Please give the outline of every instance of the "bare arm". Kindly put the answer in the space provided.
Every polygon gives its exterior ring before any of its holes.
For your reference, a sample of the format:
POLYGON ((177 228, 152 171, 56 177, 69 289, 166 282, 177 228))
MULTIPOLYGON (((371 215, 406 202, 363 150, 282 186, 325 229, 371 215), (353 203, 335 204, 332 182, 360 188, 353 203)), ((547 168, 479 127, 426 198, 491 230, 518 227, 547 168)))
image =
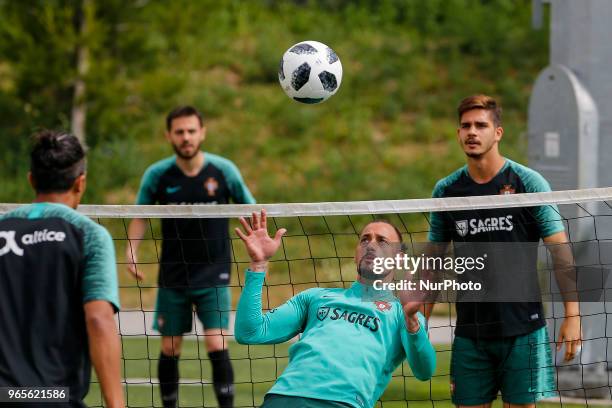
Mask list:
POLYGON ((551 254, 556 279, 564 300, 565 317, 560 329, 557 347, 559 351, 564 343, 566 347, 565 356, 566 361, 573 359, 578 350, 581 346, 582 333, 581 332, 581 323, 579 305, 577 294, 576 274, 572 251, 567 239, 566 232, 562 231, 544 238, 543 240, 551 254))
POLYGON ((88 336, 90 357, 98 377, 106 405, 111 408, 124 407, 123 389, 121 384, 120 365, 120 343, 119 336, 114 318, 114 313, 112 305, 106 301, 98 300, 88 302, 84 305, 86 325, 88 336))
POLYGON ((431 316, 432 312, 435 305, 435 303, 425 303, 423 306, 422 311, 424 315, 428 321, 431 316))
POLYGON ((147 221, 144 219, 133 219, 128 226, 128 233, 127 231, 128 242, 126 246, 126 258, 128 270, 136 279, 141 280, 144 278, 143 272, 138 270, 137 266, 138 260, 138 256, 137 256, 139 247, 147 229, 147 221))

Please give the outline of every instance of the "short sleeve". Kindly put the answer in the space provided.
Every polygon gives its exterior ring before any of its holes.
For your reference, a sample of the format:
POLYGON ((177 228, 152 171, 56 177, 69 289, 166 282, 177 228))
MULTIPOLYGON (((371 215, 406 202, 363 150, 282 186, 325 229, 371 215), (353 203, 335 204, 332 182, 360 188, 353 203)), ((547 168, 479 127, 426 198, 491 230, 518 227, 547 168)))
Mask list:
POLYGON ((224 170, 233 201, 238 204, 255 204, 256 202, 250 191, 246 185, 238 168, 233 162, 229 161, 226 167, 224 170))
POLYGON ((208 153, 206 153, 209 160, 222 171, 228 185, 233 202, 240 204, 255 204, 256 201, 245 183, 237 166, 232 161, 222 157, 208 153))
MULTIPOLYGON (((451 241, 451 236, 449 227, 447 225, 447 218, 444 212, 431 212, 429 218, 430 228, 428 236, 429 241, 436 242, 447 242, 451 241)), ((444 193, 444 189, 441 181, 439 181, 434 188, 432 195, 433 198, 442 198, 444 193)))
MULTIPOLYGON (((545 238, 559 232, 564 231, 563 219, 557 206, 553 204, 548 205, 538 206, 533 208, 533 215, 537 223, 540 233, 540 237, 545 238)), ((520 175, 527 193, 548 192, 552 191, 550 186, 544 177, 537 172, 529 169, 520 175)))
POLYGON ((116 313, 120 308, 115 252, 112 238, 106 229, 92 222, 88 228, 85 235, 85 263, 83 281, 83 304, 95 300, 105 300, 112 304, 116 313))
POLYGON ((139 205, 146 205, 155 204, 156 201, 155 194, 159 177, 159 172, 151 165, 145 172, 142 178, 137 197, 136 204, 139 205))

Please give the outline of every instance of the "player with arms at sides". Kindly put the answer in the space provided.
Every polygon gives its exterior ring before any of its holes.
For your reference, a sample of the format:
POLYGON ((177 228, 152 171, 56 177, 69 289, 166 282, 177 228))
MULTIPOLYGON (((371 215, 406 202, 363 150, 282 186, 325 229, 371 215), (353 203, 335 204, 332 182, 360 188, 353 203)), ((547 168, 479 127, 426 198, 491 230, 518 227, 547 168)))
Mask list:
POLYGON ((124 401, 120 375, 120 341, 114 315, 119 309, 119 301, 115 252, 111 237, 105 228, 75 211, 86 188, 86 162, 84 150, 76 137, 66 133, 43 131, 34 136, 28 179, 37 194, 32 204, 23 206, 0 217, 0 320, 2 327, 0 338, 0 387, 68 387, 69 402, 40 404, 51 407, 85 407, 83 401, 89 389, 92 363, 95 369, 107 407, 124 407, 124 401))
POLYGON ((374 257, 393 257, 401 251, 401 233, 387 221, 374 221, 366 225, 360 235, 355 254, 359 277, 349 289, 331 288, 315 288, 304 291, 270 312, 262 314, 262 285, 268 269, 268 261, 278 249, 285 229, 278 230, 273 237, 268 236, 266 214, 263 210, 260 215, 253 213, 250 224, 243 218, 239 219, 245 231, 236 228, 236 232, 245 244, 251 263, 246 273, 245 285, 238 304, 235 328, 235 338, 241 344, 275 344, 284 342, 301 333, 301 338, 289 348, 289 364, 266 396, 262 408, 307 407, 372 407, 383 392, 397 366, 407 359, 415 377, 423 381, 430 379, 435 370, 436 355, 427 335, 424 317, 414 308, 404 308, 396 298, 373 288, 373 281, 379 279, 389 282, 393 277, 391 270, 379 275, 374 273, 374 257))
MULTIPOLYGON (((162 250, 159 262, 158 291, 154 328, 162 334, 161 352, 158 367, 161 395, 165 407, 175 407, 177 402, 179 377, 178 362, 181 351, 183 333, 191 331, 193 305, 204 327, 205 343, 211 361, 213 382, 216 396, 221 407, 233 407, 233 371, 224 337, 229 321, 231 298, 229 287, 231 264, 231 253, 228 219, 162 219, 162 250)), ((200 149, 206 135, 201 112, 190 106, 182 106, 170 112, 166 119, 166 138, 173 148, 175 155, 154 164, 147 169, 142 179, 136 204, 195 204, 222 205, 232 201, 239 204, 251 204, 255 202, 237 167, 229 160, 200 149)), ((128 269, 137 279, 142 279, 143 275, 137 264, 138 249, 147 228, 147 220, 135 219, 129 224, 128 235, 130 242, 126 249, 128 269)))
MULTIPOLYGON (((505 407, 533 407, 539 399, 555 395, 554 370, 542 302, 524 302, 490 303, 456 302, 457 320, 451 358, 451 388, 453 402, 459 406, 490 407, 500 390, 505 407)), ((458 106, 459 127, 457 131, 458 141, 467 158, 467 164, 437 183, 432 197, 459 197, 551 191, 548 183, 539 173, 502 156, 498 149, 504 132, 501 122, 501 106, 492 98, 485 95, 476 95, 464 98, 458 106)), ((541 238, 549 249, 555 265, 572 264, 563 224, 556 206, 548 206, 441 212, 431 214, 429 240, 440 245, 452 242, 538 242, 541 238)), ((565 318, 560 329, 557 350, 565 343, 565 360, 573 359, 581 343, 581 333, 578 301, 565 301, 565 318)), ((537 261, 537 252, 520 256, 530 256, 534 266, 537 261)), ((430 315, 432 304, 426 308, 426 316, 430 315)))

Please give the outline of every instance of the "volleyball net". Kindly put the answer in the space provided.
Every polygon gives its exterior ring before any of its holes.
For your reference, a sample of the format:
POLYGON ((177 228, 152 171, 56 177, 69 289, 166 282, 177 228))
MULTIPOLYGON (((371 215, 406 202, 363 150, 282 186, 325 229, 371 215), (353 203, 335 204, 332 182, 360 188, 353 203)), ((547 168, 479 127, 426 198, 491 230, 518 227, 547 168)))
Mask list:
MULTIPOLYGON (((217 306, 207 311, 229 322, 222 334, 229 348, 235 379, 235 407, 257 407, 288 363, 288 349, 300 336, 282 344, 249 346, 236 343, 233 338, 233 324, 237 303, 243 288, 249 258, 240 239, 233 232, 239 217, 266 209, 270 234, 280 227, 288 229, 278 252, 271 260, 263 291, 263 311, 274 309, 296 294, 313 287, 348 288, 358 278, 355 254, 362 228, 371 221, 385 219, 400 230, 404 244, 403 253, 414 260, 427 258, 433 213, 444 214, 452 220, 452 242, 435 255, 452 259, 451 267, 420 267, 406 268, 393 279, 385 279, 388 267, 380 270, 381 282, 396 283, 389 291, 397 296, 411 292, 397 284, 424 281, 423 270, 444 269, 452 283, 432 290, 426 299, 436 303, 429 320, 429 336, 437 351, 438 368, 432 379, 422 383, 413 376, 407 363, 398 366, 378 404, 383 407, 451 406, 450 375, 451 346, 456 327, 456 305, 461 302, 542 302, 556 376, 554 390, 560 395, 544 401, 554 407, 568 402, 583 405, 611 398, 612 338, 612 283, 608 272, 612 259, 612 187, 557 192, 431 199, 347 202, 205 206, 199 205, 137 206, 125 205, 81 205, 78 210, 109 229, 116 246, 122 310, 117 314, 122 341, 122 371, 128 407, 161 406, 157 368, 161 339, 156 298, 159 287, 172 285, 159 277, 160 266, 187 276, 183 281, 173 281, 177 290, 201 289, 199 271, 214 269, 214 277, 227 272, 220 280, 229 282, 207 288, 215 291, 227 287, 230 300, 224 304, 216 297, 217 306), (551 249, 541 241, 526 243, 498 242, 493 233, 504 228, 516 228, 533 220, 506 217, 519 209, 552 207, 565 231, 571 256, 564 269, 571 271, 571 284, 563 288, 551 249), (579 301, 583 336, 582 350, 569 362, 563 361, 563 351, 557 352, 554 343, 564 316, 563 304, 569 291, 575 295, 571 300, 579 301), (466 257, 466 247, 474 257, 485 255, 489 280, 478 281, 486 288, 477 291, 461 285, 481 275, 457 272, 457 259, 466 257), (131 219, 142 219, 147 227, 144 237, 138 241, 137 268, 144 278, 140 282, 127 272, 126 253, 134 249, 134 242, 127 236, 131 219), (229 221, 229 234, 212 234, 211 225, 222 225, 229 221), (472 232, 481 234, 478 244, 462 242, 460 237, 468 237, 472 232), (229 256, 216 257, 215 252, 225 247, 229 256), (174 255, 167 255, 163 246, 174 248, 174 255), (196 251, 207 255, 201 258, 187 255, 196 251), (200 233, 182 234, 181 227, 200 233)), ((216 406, 210 363, 206 348, 207 332, 196 307, 191 305, 191 330, 185 334, 180 357, 179 406, 216 406)), ((86 401, 90 406, 102 406, 102 397, 95 378, 86 401)), ((0 203, 0 215, 12 209, 17 205, 0 203)), ((390 269, 403 269, 396 262, 390 269)))

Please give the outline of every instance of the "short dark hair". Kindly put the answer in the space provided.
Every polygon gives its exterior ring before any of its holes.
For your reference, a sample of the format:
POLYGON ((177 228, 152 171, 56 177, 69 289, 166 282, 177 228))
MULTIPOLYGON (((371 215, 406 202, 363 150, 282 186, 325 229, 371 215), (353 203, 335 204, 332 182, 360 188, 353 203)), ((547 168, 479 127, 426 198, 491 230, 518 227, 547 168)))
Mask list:
POLYGON ((59 131, 43 130, 33 136, 33 146, 30 155, 30 168, 36 192, 41 193, 64 192, 70 189, 77 177, 83 174, 86 169, 85 150, 77 138, 71 134, 59 131))
POLYGON ((481 94, 477 94, 464 98, 460 103, 457 110, 459 122, 463 114, 468 111, 476 109, 483 109, 490 112, 492 115, 495 126, 498 127, 502 125, 502 109, 500 104, 493 98, 487 95, 481 94))
POLYGON ((180 106, 176 108, 169 113, 166 118, 166 127, 167 131, 170 131, 172 126, 172 121, 177 118, 184 117, 192 116, 196 116, 199 120, 200 126, 203 126, 203 116, 195 107, 187 105, 188 106, 180 106))

